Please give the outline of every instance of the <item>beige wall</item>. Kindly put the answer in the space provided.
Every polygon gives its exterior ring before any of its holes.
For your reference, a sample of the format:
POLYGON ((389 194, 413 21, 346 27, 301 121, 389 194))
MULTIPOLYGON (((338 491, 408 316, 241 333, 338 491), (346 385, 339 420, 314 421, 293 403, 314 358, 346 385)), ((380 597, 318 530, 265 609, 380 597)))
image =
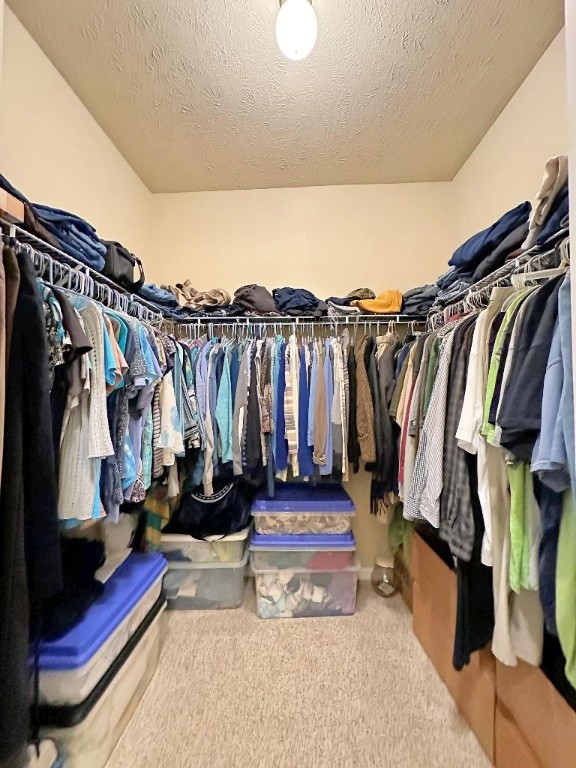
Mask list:
MULTIPOLYGON (((538 188, 546 158, 567 150, 564 37, 559 35, 452 183, 350 186, 203 193, 151 195, 12 13, 6 8, 0 127, 0 170, 31 199, 75 211, 96 225, 101 236, 121 240, 144 259, 149 280, 172 283, 189 278, 197 288, 222 287, 232 291, 241 284, 259 282, 271 288, 285 284, 306 287, 324 297, 359 286, 405 289, 432 280, 444 270, 454 246, 521 200, 532 198, 538 188)), ((376 553, 386 551, 386 530, 369 513, 369 475, 361 471, 347 486, 359 509, 355 528, 363 565, 370 566, 376 553)))
POLYGON ((434 278, 442 269, 446 261, 450 224, 449 183, 343 186, 154 195, 151 242, 155 256, 149 262, 149 272, 154 279, 171 282, 189 278, 197 288, 222 287, 232 291, 242 285, 255 282, 272 288, 287 285, 306 287, 323 298, 349 291, 354 287, 367 286, 378 292, 390 288, 405 289, 434 278))
POLYGON ((76 212, 93 224, 102 238, 120 240, 131 249, 145 256, 147 241, 145 230, 150 193, 80 101, 10 10, 6 7, 4 23, 4 47, 0 120, 0 168, 2 173, 31 200, 76 212))
POLYGON ((545 163, 548 158, 568 151, 566 92, 566 60, 564 30, 558 35, 452 182, 456 206, 456 216, 452 239, 455 246, 477 231, 487 226, 506 211, 524 200, 532 200, 537 192, 542 178, 545 163))

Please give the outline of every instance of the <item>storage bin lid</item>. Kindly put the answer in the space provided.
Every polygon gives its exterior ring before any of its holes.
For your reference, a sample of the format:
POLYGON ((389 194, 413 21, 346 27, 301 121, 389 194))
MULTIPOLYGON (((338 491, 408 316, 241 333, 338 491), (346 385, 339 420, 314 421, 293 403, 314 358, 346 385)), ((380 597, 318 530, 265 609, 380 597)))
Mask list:
POLYGON ((74 705, 39 705, 39 720, 42 727, 47 728, 73 728, 85 720, 105 693, 130 657, 138 648, 140 642, 154 622, 158 620, 166 607, 166 598, 161 594, 147 615, 91 692, 82 702, 74 705))
POLYGON ((40 646, 40 670, 66 670, 80 668, 89 661, 153 585, 167 569, 167 562, 160 553, 132 553, 106 582, 103 593, 87 611, 81 620, 68 632, 56 640, 42 642, 40 646))
POLYGON ((312 485, 308 483, 288 483, 276 486, 274 498, 269 498, 265 492, 257 495, 252 506, 252 514, 298 513, 339 514, 354 514, 355 506, 350 497, 341 485, 331 483, 312 485))
POLYGON ((249 526, 238 532, 224 536, 213 535, 209 536, 205 539, 197 539, 188 534, 162 534, 162 542, 169 543, 189 543, 193 542, 203 544, 217 542, 232 542, 245 540, 248 536, 250 528, 249 526))
POLYGON ((288 551, 328 550, 333 551, 355 551, 356 543, 353 533, 337 534, 310 535, 306 534, 288 535, 270 535, 254 533, 251 538, 250 547, 251 551, 265 551, 269 550, 288 551))
POLYGON ((249 556, 249 552, 247 547, 245 547, 242 561, 219 561, 197 562, 183 561, 179 560, 173 561, 169 561, 168 566, 168 571, 183 571, 187 570, 192 571, 239 569, 243 569, 247 564, 249 556))
MULTIPOLYGON (((305 566, 297 566, 286 568, 275 567, 271 565, 265 568, 258 568, 254 559, 254 555, 251 555, 250 561, 251 569, 254 575, 259 575, 272 574, 276 575, 282 572, 292 571, 294 575, 303 573, 318 574, 324 572, 317 569, 312 569, 305 566)), ((335 569, 327 568, 324 573, 328 572, 341 573, 351 572, 358 573, 360 570, 360 562, 357 554, 354 554, 352 564, 344 568, 339 568, 335 569)))

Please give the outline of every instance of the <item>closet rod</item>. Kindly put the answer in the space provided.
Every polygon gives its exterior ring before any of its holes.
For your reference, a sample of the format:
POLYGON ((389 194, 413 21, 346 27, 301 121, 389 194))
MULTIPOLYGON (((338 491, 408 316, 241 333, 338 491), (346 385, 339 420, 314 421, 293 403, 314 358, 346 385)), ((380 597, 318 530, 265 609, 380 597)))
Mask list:
POLYGON ((21 227, 0 217, 0 226, 4 242, 13 241, 28 250, 36 268, 43 273, 38 276, 45 277, 48 273, 51 282, 54 275, 58 274, 58 279, 62 279, 66 274, 66 279, 74 282, 78 292, 90 298, 94 298, 112 309, 120 309, 126 313, 155 325, 159 324, 163 318, 156 308, 145 300, 126 291, 113 281, 69 255, 29 233, 21 227))
POLYGON ((175 332, 184 332, 194 329, 217 326, 243 328, 250 328, 256 325, 291 327, 298 329, 307 326, 323 326, 332 327, 336 325, 351 327, 386 324, 424 327, 427 321, 425 316, 416 317, 403 315, 379 314, 356 314, 345 316, 323 316, 318 318, 313 316, 287 316, 283 315, 273 316, 268 315, 260 316, 211 317, 207 315, 182 321, 175 321, 168 318, 164 318, 163 325, 168 328, 173 328, 175 332))
POLYGON ((489 274, 484 278, 455 295, 442 309, 431 311, 428 315, 428 326, 432 328, 437 327, 439 319, 445 321, 455 312, 473 305, 485 294, 489 297, 492 287, 508 284, 515 273, 535 270, 557 265, 562 260, 569 262, 569 243, 568 228, 556 234, 555 239, 564 234, 564 240, 557 240, 556 245, 548 250, 543 250, 539 247, 533 248, 489 274))

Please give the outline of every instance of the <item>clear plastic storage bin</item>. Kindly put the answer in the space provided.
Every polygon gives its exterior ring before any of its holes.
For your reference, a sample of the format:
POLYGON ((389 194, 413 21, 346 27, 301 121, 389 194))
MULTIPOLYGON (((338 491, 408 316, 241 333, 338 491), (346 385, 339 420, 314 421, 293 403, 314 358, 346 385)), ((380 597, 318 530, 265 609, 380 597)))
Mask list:
POLYGON ((264 493, 260 493, 253 502, 252 511, 256 532, 263 534, 337 534, 350 533, 352 526, 352 518, 355 513, 354 503, 341 485, 328 483, 314 486, 308 483, 287 483, 276 487, 275 496, 271 499, 264 493))
POLYGON ((107 581, 102 594, 88 609, 80 621, 68 632, 56 640, 42 642, 40 650, 39 698, 42 703, 57 705, 74 705, 86 699, 146 617, 160 596, 162 587, 162 579, 167 567, 165 559, 158 553, 142 554, 133 552, 107 581))
POLYGON ((213 536, 205 540, 199 540, 187 535, 177 534, 162 534, 161 550, 166 559, 172 562, 185 562, 200 563, 221 562, 228 563, 241 561, 243 557, 249 528, 245 528, 243 531, 222 537, 213 536))
POLYGON ((328 571, 345 569, 353 565, 356 547, 356 543, 353 534, 305 535, 269 535, 254 533, 251 539, 250 548, 252 555, 252 562, 255 568, 264 570, 277 568, 282 569, 304 568, 313 571, 328 571))
POLYGON ((164 589, 169 609, 192 610, 203 610, 239 608, 243 603, 245 588, 245 573, 248 556, 247 550, 242 560, 231 563, 170 563, 164 579, 164 589))
POLYGON ((344 569, 337 570, 315 571, 303 568, 285 569, 257 569, 252 561, 252 569, 255 577, 257 614, 261 618, 286 618, 342 616, 355 614, 359 564, 355 558, 354 564, 344 569))
POLYGON ((103 678, 85 701, 73 707, 40 707, 41 735, 54 740, 67 768, 103 768, 127 725, 156 669, 161 649, 161 619, 165 604, 160 600, 103 678))

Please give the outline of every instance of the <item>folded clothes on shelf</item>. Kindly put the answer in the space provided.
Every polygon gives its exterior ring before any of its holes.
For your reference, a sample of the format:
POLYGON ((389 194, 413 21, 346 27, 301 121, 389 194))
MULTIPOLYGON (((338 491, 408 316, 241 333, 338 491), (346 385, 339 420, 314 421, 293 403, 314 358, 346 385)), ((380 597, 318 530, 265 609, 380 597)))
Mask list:
POLYGON ((199 291, 192 285, 190 280, 187 280, 183 283, 177 283, 174 287, 170 286, 170 290, 174 293, 180 306, 195 310, 203 310, 208 308, 223 307, 228 307, 231 303, 231 297, 224 289, 216 288, 205 291, 199 291))
POLYGON ((158 286, 152 283, 145 283, 140 289, 138 293, 141 297, 163 308, 171 308, 175 309, 178 307, 178 303, 174 294, 164 286, 158 286))
POLYGON ((530 217, 529 226, 529 231, 522 245, 523 248, 527 249, 538 243, 543 226, 557 208, 567 188, 568 174, 568 155, 559 155, 551 158, 547 161, 540 190, 536 196, 530 217))
POLYGON ((419 316, 426 315, 432 306, 440 291, 438 285, 425 285, 412 289, 403 295, 403 307, 402 311, 404 315, 419 316))
POLYGON ((34 212, 31 204, 26 197, 9 182, 4 176, 0 174, 0 187, 18 200, 24 204, 24 217, 23 228, 32 235, 42 240, 46 243, 55 248, 59 248, 59 244, 49 231, 41 224, 34 212))
POLYGON ((531 209, 530 203, 526 201, 506 213, 490 226, 474 235, 457 248, 449 262, 450 266, 463 267, 474 269, 487 256, 513 231, 522 224, 528 222, 531 209))
POLYGON ((37 218, 53 237, 58 244, 59 248, 96 271, 101 271, 105 263, 106 246, 98 238, 95 228, 83 219, 69 212, 59 209, 33 203, 32 208, 37 218))
POLYGON ((298 316, 305 315, 309 316, 320 317, 327 314, 327 304, 309 291, 301 288, 284 287, 275 289, 274 288, 273 295, 277 311, 293 316, 298 316))
POLYGON ((528 222, 524 221, 504 238, 479 264, 473 274, 471 282, 475 283, 482 279, 503 265, 510 254, 514 252, 519 254, 523 252, 521 246, 528 232, 528 222))
POLYGON ((362 312, 377 314, 397 314, 401 312, 402 308, 402 295, 400 291, 394 290, 389 290, 381 293, 374 299, 356 300, 354 305, 359 307, 362 312))
POLYGON ((375 299, 375 294, 371 289, 365 288, 359 288, 353 290, 343 297, 337 297, 331 296, 326 299, 326 303, 330 304, 331 303, 338 306, 351 306, 353 302, 361 300, 375 299))
POLYGON ((234 295, 234 307, 240 311, 249 312, 265 315, 271 313, 277 314, 277 308, 273 297, 266 287, 255 284, 248 284, 237 289, 234 295))
POLYGON ((358 307, 349 305, 341 305, 337 304, 332 301, 328 301, 328 315, 334 317, 360 315, 360 310, 358 307))

